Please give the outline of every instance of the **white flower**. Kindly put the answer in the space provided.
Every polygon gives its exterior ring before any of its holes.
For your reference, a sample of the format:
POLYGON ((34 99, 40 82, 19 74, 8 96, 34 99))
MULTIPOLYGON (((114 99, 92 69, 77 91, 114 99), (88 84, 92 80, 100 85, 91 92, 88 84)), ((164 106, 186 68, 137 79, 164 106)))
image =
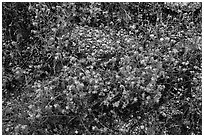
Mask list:
POLYGON ((168 37, 166 37, 165 40, 168 41, 171 39, 168 37))
POLYGON ((164 41, 164 38, 160 38, 160 41, 164 41))
POLYGON ((143 129, 144 129, 144 125, 141 125, 140 128, 143 129))
POLYGON ((154 38, 154 34, 150 34, 150 37, 153 38, 154 38))

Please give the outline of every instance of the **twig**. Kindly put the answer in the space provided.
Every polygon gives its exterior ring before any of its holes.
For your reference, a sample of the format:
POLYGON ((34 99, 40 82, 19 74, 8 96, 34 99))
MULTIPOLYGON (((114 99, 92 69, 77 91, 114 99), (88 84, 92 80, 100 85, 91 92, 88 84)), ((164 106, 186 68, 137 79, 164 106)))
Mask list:
POLYGON ((111 129, 107 127, 102 123, 100 121, 98 118, 96 118, 92 112, 90 112, 94 118, 94 122, 95 121, 101 125, 105 128, 107 129, 113 133, 115 132, 111 129), (96 119, 98 120, 95 120, 96 119))
POLYGON ((52 102, 57 98, 62 95, 62 93, 56 96, 49 102, 48 102, 47 106, 49 106, 51 102, 52 102))
POLYGON ((78 116, 83 126, 90 135, 91 135, 90 131, 88 129, 85 125, 81 117, 79 116, 78 116))
MULTIPOLYGON (((41 124, 45 123, 48 119, 50 117, 70 117, 66 115, 50 115, 48 116, 44 116, 41 118, 46 118, 41 124)), ((67 124, 69 124, 72 120, 76 118, 78 116, 75 116, 71 118, 67 124)))

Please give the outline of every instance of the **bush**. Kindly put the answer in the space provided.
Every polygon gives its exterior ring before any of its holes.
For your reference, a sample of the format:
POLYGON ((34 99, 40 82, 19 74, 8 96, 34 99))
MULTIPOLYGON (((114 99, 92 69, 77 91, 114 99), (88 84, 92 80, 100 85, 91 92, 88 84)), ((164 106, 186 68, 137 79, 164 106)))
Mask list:
POLYGON ((3 3, 3 109, 3 134, 61 134, 140 134, 202 134, 202 128, 201 67, 201 3, 3 3), (10 32, 16 32, 12 37, 10 32))

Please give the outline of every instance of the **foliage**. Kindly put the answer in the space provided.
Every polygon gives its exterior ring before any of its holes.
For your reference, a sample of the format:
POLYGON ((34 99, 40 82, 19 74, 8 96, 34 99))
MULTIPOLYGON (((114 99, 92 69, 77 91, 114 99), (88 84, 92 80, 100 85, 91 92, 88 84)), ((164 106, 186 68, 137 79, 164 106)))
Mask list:
POLYGON ((90 3, 45 3, 3 3, 3 55, 2 59, 3 63, 3 97, 2 101, 3 111, 2 134, 61 134, 140 134, 202 134, 202 123, 201 68, 201 11, 202 7, 201 3, 102 3, 98 2, 90 3))

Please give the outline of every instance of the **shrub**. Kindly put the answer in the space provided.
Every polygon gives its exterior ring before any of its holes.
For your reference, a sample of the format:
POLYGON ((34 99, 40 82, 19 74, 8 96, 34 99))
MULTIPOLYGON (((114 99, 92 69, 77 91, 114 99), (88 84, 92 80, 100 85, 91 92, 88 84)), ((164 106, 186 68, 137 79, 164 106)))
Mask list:
POLYGON ((201 134, 202 121, 201 102, 201 30, 201 3, 45 3, 3 3, 3 126, 3 134, 126 134, 201 134), (23 32, 27 29, 19 27, 19 23, 28 28, 28 34, 23 32), (11 37, 9 31, 15 31, 16 35, 11 37), (17 22, 14 26, 11 22, 17 22))

